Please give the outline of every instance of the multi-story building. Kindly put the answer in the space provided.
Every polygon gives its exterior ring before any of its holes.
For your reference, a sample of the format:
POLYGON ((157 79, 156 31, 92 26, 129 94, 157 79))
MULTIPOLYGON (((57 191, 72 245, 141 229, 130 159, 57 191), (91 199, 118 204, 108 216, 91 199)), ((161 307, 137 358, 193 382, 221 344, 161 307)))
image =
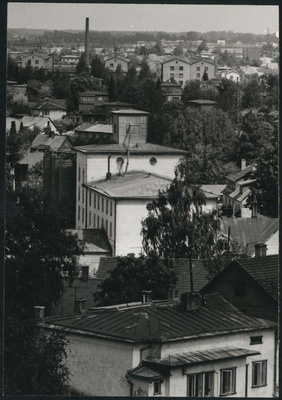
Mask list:
POLYGON ((116 144, 79 146, 75 148, 77 152, 77 182, 76 191, 77 195, 76 222, 76 229, 87 229, 88 226, 94 227, 94 213, 96 214, 95 226, 102 227, 102 217, 104 230, 108 220, 108 237, 114 249, 114 254, 124 254, 138 248, 137 255, 141 249, 141 219, 147 215, 147 204, 158 195, 158 190, 174 178, 174 169, 186 152, 182 150, 147 143, 148 112, 136 110, 120 110, 112 112, 113 118, 113 140, 116 144), (131 243, 127 238, 135 235, 136 240, 131 243), (134 218, 134 224, 128 224, 125 220, 131 221, 130 217, 134 218), (94 192, 96 192, 96 205, 94 208, 94 192), (132 171, 139 171, 139 174, 131 174, 132 171), (118 203, 118 214, 116 214, 115 208, 118 203), (130 207, 130 213, 125 214, 128 207, 130 207), (118 195, 119 187, 124 187, 118 195), (115 237, 114 230, 119 233, 115 237), (126 198, 122 199, 123 191, 126 198))
POLYGON ((124 57, 117 55, 110 55, 112 56, 105 57, 105 66, 107 69, 108 67, 111 72, 115 72, 118 66, 123 70, 121 71, 127 72, 129 66, 130 60, 124 57))
POLYGON ((31 114, 34 116, 47 116, 51 118, 53 120, 55 120, 63 118, 66 114, 66 108, 58 104, 56 104, 50 101, 44 101, 44 102, 40 104, 40 103, 35 106, 31 108, 31 114))
POLYGON ((90 91, 89 90, 79 93, 79 111, 84 112, 82 113, 87 113, 95 110, 95 106, 98 106, 103 104, 108 101, 108 93, 100 91, 90 91))
POLYGON ((136 397, 140 396, 169 397, 257 397, 275 397, 277 393, 277 323, 247 316, 217 293, 204 296, 197 294, 183 294, 180 301, 152 301, 148 292, 143 292, 143 302, 93 309, 87 314, 42 319, 40 327, 48 332, 63 332, 69 341, 66 363, 70 371, 70 386, 78 393, 85 396, 119 396, 136 397))
POLYGON ((42 68, 47 69, 51 69, 52 67, 52 55, 35 52, 33 52, 28 54, 24 54, 21 59, 21 66, 26 68, 27 64, 36 69, 42 68))
POLYGON ((177 83, 183 87, 187 81, 196 80, 203 80, 203 76, 206 71, 209 80, 215 77, 215 67, 214 63, 208 60, 200 60, 192 62, 187 59, 173 58, 162 63, 162 82, 165 82, 173 78, 177 83))

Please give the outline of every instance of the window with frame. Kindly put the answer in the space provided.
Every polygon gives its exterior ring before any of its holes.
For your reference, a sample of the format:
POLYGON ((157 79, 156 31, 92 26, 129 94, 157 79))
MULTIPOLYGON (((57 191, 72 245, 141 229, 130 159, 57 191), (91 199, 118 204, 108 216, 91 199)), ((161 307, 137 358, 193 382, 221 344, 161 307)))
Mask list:
POLYGON ((182 71, 183 71, 183 66, 179 66, 179 70, 182 71))
POLYGON ((78 180, 80 183, 81 179, 81 169, 79 166, 78 173, 78 180))
POLYGON ((106 218, 106 232, 108 235, 108 220, 106 218))
POLYGON ((84 223, 84 208, 82 208, 82 223, 84 223))
POLYGON ((264 337, 262 336, 251 336, 250 339, 250 345, 261 344, 263 343, 262 338, 264 337))
POLYGON ((110 229, 109 236, 112 237, 112 222, 110 222, 110 229))
POLYGON ((110 216, 112 216, 113 207, 113 203, 111 200, 110 205, 110 216))
POLYGON ((93 192, 89 191, 89 206, 91 206, 92 198, 92 193, 93 192))
POLYGON ((170 73, 170 77, 174 78, 172 77, 174 77, 174 73, 170 73))
POLYGON ((114 66, 114 64, 112 63, 110 63, 110 68, 113 68, 114 66))
POLYGON ((192 374, 187 376, 187 396, 190 397, 209 397, 213 396, 214 388, 214 373, 212 372, 204 372, 202 373, 196 374, 192 374))
POLYGON ((96 193, 94 193, 94 208, 96 208, 96 193))
POLYGON ((106 213, 108 216, 108 213, 109 201, 110 200, 106 199, 106 213))
POLYGON ((101 196, 97 195, 97 208, 99 211, 100 207, 100 197, 101 196))
POLYGON ((267 382, 267 361, 265 360, 261 361, 257 361, 252 363, 252 387, 254 387, 265 386, 267 382))
POLYGON ((80 219, 80 206, 78 206, 78 222, 80 219))
POLYGON ((85 172, 83 168, 82 175, 82 181, 84 184, 85 180, 85 172))
POLYGON ((89 226, 91 226, 91 212, 89 210, 89 226))
POLYGON ((82 188, 82 203, 84 203, 84 198, 85 190, 86 189, 82 188))
POLYGON ((174 66, 170 66, 170 71, 174 71, 174 66))
POLYGON ((78 190, 78 201, 80 201, 80 193, 81 189, 79 185, 78 190))
POLYGON ((179 81, 179 85, 180 83, 182 86, 183 82, 184 81, 179 81))
POLYGON ((93 228, 96 228, 96 215, 94 212, 93 217, 93 228))
POLYGON ((198 78, 200 78, 200 73, 197 73, 196 76, 198 78))
POLYGON ((229 368, 227 369, 222 369, 220 372, 220 394, 222 395, 226 395, 235 394, 236 388, 236 368, 229 368))
POLYGON ((104 220, 102 216, 101 221, 101 226, 103 229, 104 225, 104 220))
POLYGON ((183 78, 183 73, 179 73, 179 78, 183 78))
POLYGON ((199 71, 200 71, 200 67, 197 67, 196 70, 199 71))
POLYGON ((97 219, 97 227, 99 230, 100 226, 100 218, 98 214, 97 219))
POLYGON ((157 395, 161 394, 161 383, 163 382, 159 381, 154 381, 154 395, 157 395))
POLYGON ((104 212, 104 197, 102 197, 101 204, 101 211, 104 212))

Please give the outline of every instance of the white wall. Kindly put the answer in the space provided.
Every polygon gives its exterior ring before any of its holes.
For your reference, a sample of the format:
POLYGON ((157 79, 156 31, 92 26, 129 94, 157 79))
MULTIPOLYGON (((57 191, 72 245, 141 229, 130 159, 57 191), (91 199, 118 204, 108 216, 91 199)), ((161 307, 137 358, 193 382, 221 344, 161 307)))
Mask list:
POLYGON ((184 82, 180 85, 183 87, 185 86, 185 82, 190 80, 190 64, 183 62, 180 60, 173 60, 167 62, 163 64, 162 68, 162 73, 163 73, 162 77, 162 81, 164 82, 168 81, 171 77, 171 73, 174 74, 174 78, 177 83, 184 82), (174 69, 175 70, 170 70, 171 65, 172 67, 173 65, 174 69), (183 74, 183 77, 179 77, 179 74, 183 74), (179 67, 183 67, 183 70, 180 70, 179 67))
POLYGON ((40 110, 40 116, 47 116, 51 118, 52 120, 56 120, 61 119, 65 114, 66 116, 66 111, 60 110, 48 110, 49 112, 48 114, 44 114, 44 111, 46 110, 40 110))
POLYGON ((203 60, 192 64, 191 65, 190 80, 202 80, 203 75, 205 71, 205 68, 208 68, 207 72, 209 80, 215 77, 215 69, 214 65, 203 60), (197 75, 199 72, 200 76, 198 77, 197 75), (200 69, 198 72, 197 68, 201 68, 200 69))
POLYGON ((80 335, 67 334, 70 344, 67 350, 67 366, 71 373, 70 382, 70 386, 79 392, 85 395, 98 396, 130 396, 130 386, 125 377, 127 371, 133 367, 132 361, 133 345, 121 342, 117 342, 80 335))
POLYGON ((266 242, 267 246, 267 255, 279 254, 279 231, 278 231, 272 235, 270 239, 266 242))
POLYGON ((132 200, 120 200, 117 202, 116 219, 116 255, 118 256, 125 255, 129 253, 134 253, 137 255, 141 252, 142 248, 141 223, 142 219, 148 216, 148 211, 145 206, 152 200, 132 200))
POLYGON ((111 71, 115 71, 119 64, 121 64, 121 67, 124 72, 127 72, 128 70, 128 64, 130 64, 126 61, 122 60, 118 58, 112 58, 105 61, 105 67, 108 67, 111 71), (111 64, 113 64, 113 65, 111 68, 111 64))
MULTIPOLYGON (((247 349, 260 352, 262 354, 254 356, 247 357, 243 364, 239 359, 219 362, 207 368, 207 364, 200 367, 202 371, 207 371, 215 369, 218 373, 220 368, 224 367, 228 368, 237 365, 236 389, 237 393, 231 397, 245 397, 245 363, 249 364, 248 375, 248 397, 271 397, 273 392, 274 372, 274 355, 275 349, 274 340, 274 332, 269 330, 256 330, 258 331, 247 332, 238 334, 234 334, 194 339, 184 342, 185 341, 167 343, 163 345, 161 356, 163 358, 169 355, 191 351, 208 350, 221 347, 230 346, 247 349), (252 388, 252 361, 267 360, 267 385, 262 387, 252 388), (263 344, 254 345, 250 345, 250 336, 259 336, 263 334, 263 344)), ((173 375, 170 379, 170 396, 186 396, 186 391, 184 394, 183 384, 187 385, 187 381, 184 382, 185 378, 181 378, 183 383, 179 382, 180 378, 176 373, 175 382, 174 384, 173 375)), ((188 369, 192 373, 200 369, 194 366, 188 369)), ((214 396, 218 396, 217 392, 214 396)))

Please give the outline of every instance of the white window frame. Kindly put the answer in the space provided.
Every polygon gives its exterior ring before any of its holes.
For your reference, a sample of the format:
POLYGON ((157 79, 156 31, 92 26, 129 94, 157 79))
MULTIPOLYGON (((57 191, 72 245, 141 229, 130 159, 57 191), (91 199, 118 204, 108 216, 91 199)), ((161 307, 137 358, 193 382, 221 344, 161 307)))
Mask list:
POLYGON ((200 373, 188 374, 187 377, 187 397, 213 397, 214 395, 214 371, 205 371, 200 373), (209 394, 204 394, 206 380, 209 375, 210 383, 210 390, 209 394), (192 391, 191 395, 189 395, 190 389, 193 389, 190 391, 192 391), (191 388, 190 386, 192 382, 193 387, 191 388), (197 382, 198 384, 198 389, 197 386, 197 382))
POLYGON ((252 388, 264 386, 266 386, 267 382, 267 360, 262 360, 258 361, 254 361, 252 364, 252 388), (259 368, 258 374, 261 375, 257 377, 257 382, 255 382, 255 369, 256 367, 259 368))
POLYGON ((231 395, 236 393, 236 367, 231 367, 233 368, 229 368, 221 369, 220 372, 220 395, 224 396, 229 395, 231 395), (227 388, 227 389, 223 387, 224 381, 223 377, 224 373, 226 375, 228 374, 230 377, 229 388, 227 388))
POLYGON ((161 395, 162 393, 162 382, 158 380, 157 380, 153 382, 154 386, 154 395, 161 395), (156 385, 158 386, 155 386, 156 385))

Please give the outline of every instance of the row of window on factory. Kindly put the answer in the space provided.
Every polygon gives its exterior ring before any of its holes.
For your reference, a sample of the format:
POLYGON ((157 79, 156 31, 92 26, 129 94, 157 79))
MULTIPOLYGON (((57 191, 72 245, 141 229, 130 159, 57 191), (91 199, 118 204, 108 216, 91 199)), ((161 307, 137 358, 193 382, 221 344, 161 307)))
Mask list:
MULTIPOLYGON (((89 211, 88 214, 87 228, 90 229, 105 229, 107 235, 111 238, 113 238, 113 226, 112 221, 108 221, 107 219, 93 213, 93 216, 91 211, 89 211)), ((85 222, 85 218, 87 218, 87 216, 85 216, 85 212, 84 207, 80 207, 80 205, 78 205, 78 221, 80 221, 80 218, 83 225, 85 222)))
MULTIPOLYGON (((93 207, 96 208, 102 212, 105 212, 107 216, 109 214, 111 217, 113 213, 113 201, 100 195, 96 193, 92 193, 92 191, 89 191, 88 199, 89 203, 89 206, 92 206, 92 194, 93 196, 93 207)), ((82 201, 83 204, 85 200, 85 193, 86 191, 83 187, 81 191, 81 187, 79 185, 78 190, 78 201, 82 201), (81 193, 82 191, 82 195, 81 197, 81 193)))

